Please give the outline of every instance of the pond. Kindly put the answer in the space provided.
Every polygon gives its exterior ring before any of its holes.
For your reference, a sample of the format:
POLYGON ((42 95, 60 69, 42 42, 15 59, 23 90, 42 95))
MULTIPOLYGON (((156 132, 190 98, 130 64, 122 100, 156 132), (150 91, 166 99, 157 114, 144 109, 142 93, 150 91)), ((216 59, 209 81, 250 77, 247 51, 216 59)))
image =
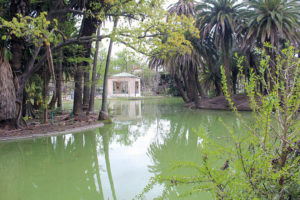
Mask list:
MULTIPOLYGON (((192 161, 197 163, 201 162, 199 143, 201 139, 196 133, 200 126, 205 127, 208 131, 209 137, 225 145, 231 145, 224 125, 218 118, 222 118, 227 125, 233 126, 237 129, 241 129, 239 121, 232 112, 226 111, 192 110, 184 107, 181 99, 172 98, 165 98, 153 100, 119 101, 109 101, 110 112, 114 117, 114 123, 94 130, 77 133, 30 140, 0 143, 0 199, 11 200, 36 200, 101 199, 125 200, 130 199, 141 193, 151 177, 159 174, 164 175, 168 174, 173 161, 192 161)), ((156 186, 145 195, 146 199, 153 199, 160 196, 164 188, 164 184, 156 186)), ((168 199, 176 199, 176 193, 186 191, 188 186, 172 188, 167 195, 168 199)), ((207 191, 191 195, 187 199, 213 199, 207 191)), ((183 169, 175 173, 194 173, 183 169)), ((244 113, 246 117, 251 113, 244 113)))

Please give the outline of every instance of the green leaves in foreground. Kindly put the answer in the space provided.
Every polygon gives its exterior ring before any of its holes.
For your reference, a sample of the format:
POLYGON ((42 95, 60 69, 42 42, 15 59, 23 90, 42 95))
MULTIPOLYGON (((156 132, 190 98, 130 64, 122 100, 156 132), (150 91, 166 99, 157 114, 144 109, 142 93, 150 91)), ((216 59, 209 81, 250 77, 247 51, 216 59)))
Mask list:
MULTIPOLYGON (((232 128, 225 125, 227 129, 227 133, 230 137, 233 145, 221 146, 211 140, 203 128, 198 132, 198 136, 202 139, 200 145, 202 162, 199 164, 191 162, 179 162, 174 164, 172 170, 179 168, 196 169, 196 174, 192 176, 179 176, 175 175, 164 177, 159 176, 152 178, 150 183, 138 197, 140 199, 157 183, 164 184, 166 188, 161 199, 168 199, 167 195, 169 191, 183 185, 189 188, 186 192, 178 194, 178 198, 202 191, 209 191, 217 199, 297 199, 300 194, 300 136, 299 132, 300 80, 300 60, 298 54, 300 52, 291 46, 277 53, 277 58, 273 61, 270 60, 263 49, 257 52, 261 55, 260 69, 256 72, 250 70, 250 80, 244 86, 250 100, 253 111, 253 122, 244 121, 241 114, 236 109, 227 90, 226 79, 224 69, 222 69, 223 79, 223 91, 230 105, 240 121, 247 131, 245 134, 234 132, 232 128), (262 94, 256 89, 259 83, 264 83, 266 93, 262 94), (269 63, 274 62, 277 69, 271 70, 269 63), (267 81, 264 79, 265 72, 272 78, 267 81), (271 73, 274 70, 275 74, 271 73)), ((243 58, 237 57, 240 70, 243 58)), ((266 48, 272 48, 267 45, 266 48)))
POLYGON ((53 20, 52 24, 51 22, 47 20, 47 13, 45 12, 41 12, 39 16, 35 17, 25 16, 20 15, 22 14, 17 14, 17 17, 15 17, 10 21, 8 21, 0 17, 0 29, 2 29, 6 30, 6 34, 2 35, 1 40, 5 40, 10 38, 13 35, 19 38, 23 37, 28 41, 33 42, 37 47, 40 42, 50 43, 55 41, 55 34, 53 34, 53 31, 57 29, 57 20, 53 20))

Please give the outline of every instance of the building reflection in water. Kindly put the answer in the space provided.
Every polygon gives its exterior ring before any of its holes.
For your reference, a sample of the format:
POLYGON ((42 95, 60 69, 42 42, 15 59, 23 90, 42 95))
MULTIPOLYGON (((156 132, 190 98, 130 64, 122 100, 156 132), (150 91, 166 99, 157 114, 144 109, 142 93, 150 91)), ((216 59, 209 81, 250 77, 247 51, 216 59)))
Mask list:
POLYGON ((135 100, 129 101, 119 101, 115 100, 117 101, 110 101, 109 104, 109 108, 113 116, 114 116, 119 120, 131 120, 142 119, 141 108, 142 101, 133 101, 135 100))

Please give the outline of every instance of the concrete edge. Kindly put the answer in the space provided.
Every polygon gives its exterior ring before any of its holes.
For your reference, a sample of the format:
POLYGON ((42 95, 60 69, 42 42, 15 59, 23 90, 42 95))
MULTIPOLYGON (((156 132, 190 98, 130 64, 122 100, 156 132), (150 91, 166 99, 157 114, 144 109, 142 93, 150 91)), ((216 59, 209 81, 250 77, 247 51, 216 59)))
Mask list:
POLYGON ((62 131, 55 131, 42 134, 34 134, 19 136, 4 137, 0 137, 0 142, 11 141, 15 141, 31 139, 47 137, 51 136, 62 135, 70 133, 75 133, 92 129, 99 128, 104 126, 104 123, 97 123, 97 124, 80 127, 77 127, 70 129, 62 131))

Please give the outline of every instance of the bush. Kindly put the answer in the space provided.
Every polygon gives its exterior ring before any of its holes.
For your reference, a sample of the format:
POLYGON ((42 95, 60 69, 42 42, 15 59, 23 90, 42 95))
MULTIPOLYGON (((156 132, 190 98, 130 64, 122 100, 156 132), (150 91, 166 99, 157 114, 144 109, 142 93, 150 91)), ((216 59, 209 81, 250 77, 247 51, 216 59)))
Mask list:
MULTIPOLYGON (((300 147, 299 128, 300 84, 299 68, 300 64, 298 52, 291 46, 277 53, 277 59, 272 61, 263 49, 256 52, 261 56, 259 72, 251 71, 249 81, 244 83, 246 91, 250 99, 253 112, 253 122, 245 121, 235 107, 228 92, 226 83, 225 70, 222 68, 223 81, 222 79, 224 93, 231 107, 248 132, 244 134, 234 132, 232 127, 227 126, 228 132, 234 145, 221 146, 212 141, 208 136, 205 129, 201 128, 198 134, 203 139, 200 145, 202 161, 201 165, 191 162, 182 162, 174 164, 173 169, 180 168, 193 168, 197 170, 198 174, 193 176, 185 177, 174 176, 170 177, 153 177, 150 184, 145 188, 143 193, 138 197, 142 197, 144 193, 150 190, 155 183, 163 183, 167 186, 163 194, 167 193, 170 188, 180 185, 188 185, 190 190, 183 194, 179 194, 179 197, 189 195, 199 191, 209 191, 218 199, 299 199, 300 191, 300 147), (256 90, 258 82, 263 83, 267 93, 263 94, 256 90), (270 62, 275 62, 276 69, 270 69, 270 62), (269 78, 267 82, 264 78, 266 72, 269 78)), ((238 58, 238 66, 241 71, 242 69, 243 58, 238 58)), ((265 48, 271 48, 268 44, 265 48)))

